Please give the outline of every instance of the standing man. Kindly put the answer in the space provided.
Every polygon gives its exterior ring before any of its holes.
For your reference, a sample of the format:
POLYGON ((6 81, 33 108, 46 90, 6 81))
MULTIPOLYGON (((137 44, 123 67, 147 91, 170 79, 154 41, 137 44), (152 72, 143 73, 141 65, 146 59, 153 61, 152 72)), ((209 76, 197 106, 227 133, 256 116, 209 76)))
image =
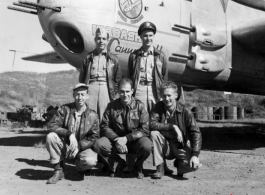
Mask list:
POLYGON ((141 101, 135 99, 132 95, 133 93, 132 82, 130 79, 122 79, 119 83, 119 92, 120 98, 113 101, 109 103, 105 112, 100 126, 101 132, 101 138, 96 142, 95 147, 95 151, 102 157, 109 167, 112 173, 111 177, 115 171, 113 167, 115 161, 123 162, 118 154, 126 154, 124 153, 132 154, 136 156, 136 161, 135 166, 137 173, 137 178, 141 180, 144 176, 142 172, 143 163, 149 156, 151 152, 152 148, 152 141, 148 138, 149 134, 149 116, 147 111, 144 105, 141 101))
POLYGON ((85 171, 91 168, 96 165, 97 161, 97 155, 93 149, 94 142, 99 138, 99 124, 98 115, 92 110, 87 106, 85 102, 89 99, 88 90, 88 85, 80 83, 74 87, 73 91, 73 95, 75 102, 69 104, 63 105, 53 117, 48 124, 48 129, 52 132, 47 135, 46 142, 46 146, 48 151, 50 155, 50 163, 54 165, 54 174, 47 182, 47 184, 56 184, 58 180, 60 180, 64 178, 63 162, 64 158, 74 159, 76 167, 79 172, 85 171))
POLYGON ((198 158, 201 148, 202 142, 202 138, 201 133, 192 114, 186 107, 177 102, 178 94, 178 88, 176 84, 172 82, 167 82, 161 85, 161 93, 163 101, 158 102, 155 106, 151 114, 150 124, 151 134, 151 139, 153 143, 154 147, 154 152, 153 156, 154 164, 157 168, 156 172, 152 177, 156 179, 161 179, 164 174, 164 168, 163 164, 164 162, 164 158, 168 159, 172 159, 177 158, 174 162, 174 166, 177 167, 178 175, 179 177, 183 177, 183 174, 193 171, 197 170, 201 165, 198 158))
POLYGON ((96 31, 95 41, 96 47, 94 51, 88 54, 86 58, 83 60, 83 64, 80 71, 79 82, 89 85, 90 95, 90 99, 88 103, 89 107, 97 112, 99 116, 100 121, 102 120, 102 116, 106 108, 108 103, 113 100, 117 97, 118 85, 119 80, 122 78, 122 74, 118 60, 117 56, 107 51, 107 46, 109 38, 109 34, 103 29, 98 28, 96 31))
POLYGON ((161 99, 159 89, 162 83, 168 79, 168 73, 167 60, 165 54, 161 51, 157 50, 153 45, 153 41, 156 33, 156 26, 151 22, 145 22, 140 25, 138 30, 138 34, 142 41, 142 47, 130 54, 128 64, 128 78, 131 78, 133 82, 134 96, 145 104, 148 111, 150 113, 153 107, 157 101, 161 99))
MULTIPOLYGON (((143 22, 140 26, 138 30, 138 34, 142 41, 142 47, 130 54, 128 64, 128 78, 131 78, 133 82, 133 87, 134 91, 133 95, 144 103, 150 114, 152 109, 156 103, 161 98, 159 89, 162 83, 168 80, 168 73, 167 60, 165 54, 161 51, 157 50, 153 45, 153 41, 156 33, 156 26, 151 22, 143 22)), ((128 163, 133 167, 134 157, 128 154, 128 163)), ((168 168, 165 160, 165 170, 167 174, 171 174, 174 172, 168 168)))

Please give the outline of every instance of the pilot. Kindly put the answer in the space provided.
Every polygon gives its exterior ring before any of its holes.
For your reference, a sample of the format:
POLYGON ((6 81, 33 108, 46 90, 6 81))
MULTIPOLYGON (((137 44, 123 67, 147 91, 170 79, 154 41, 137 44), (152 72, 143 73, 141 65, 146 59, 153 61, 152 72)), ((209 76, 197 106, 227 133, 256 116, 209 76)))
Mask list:
POLYGON ((131 96, 133 93, 132 82, 130 79, 124 78, 119 82, 119 92, 120 98, 113 101, 109 103, 103 116, 102 121, 100 125, 100 133, 102 137, 96 141, 94 148, 96 152, 100 155, 108 166, 110 171, 111 177, 115 177, 115 173, 120 173, 125 170, 121 168, 125 167, 124 160, 118 155, 128 153, 136 156, 135 173, 138 179, 142 179, 144 176, 142 172, 143 166, 144 161, 148 158, 151 153, 152 147, 151 141, 148 137, 150 133, 149 130, 149 115, 143 103, 131 96), (114 165, 116 161, 117 168, 115 170, 114 165))
POLYGON ((109 35, 104 28, 98 28, 96 31, 96 35, 94 40, 96 45, 95 50, 87 55, 87 56, 83 61, 80 72, 79 81, 80 83, 84 83, 89 85, 90 94, 90 98, 88 103, 89 107, 97 112, 99 116, 100 121, 102 120, 102 116, 105 110, 108 103, 116 98, 117 98, 118 81, 122 78, 122 74, 118 60, 117 56, 111 53, 107 50, 107 46, 109 38, 109 35))
MULTIPOLYGON (((160 87, 163 82, 168 80, 168 73, 167 60, 165 55, 162 51, 158 50, 153 46, 153 42, 156 32, 156 26, 151 22, 143 22, 140 26, 138 30, 138 34, 142 41, 142 47, 136 50, 130 54, 128 62, 128 78, 132 78, 134 92, 133 95, 144 103, 149 113, 150 113, 153 107, 157 101, 161 98, 159 90, 160 87)), ((134 162, 134 157, 128 154, 127 164, 129 169, 128 172, 130 172, 133 166, 134 162)), ((171 174, 174 172, 168 168, 165 160, 165 169, 167 174, 171 174)))
POLYGON ((151 139, 154 147, 153 152, 153 163, 157 168, 155 173, 153 176, 154 179, 161 179, 164 174, 164 158, 169 159, 175 159, 174 165, 177 169, 177 177, 183 177, 183 174, 193 171, 197 170, 201 165, 198 157, 200 153, 202 142, 202 138, 201 133, 192 114, 185 106, 180 104, 177 100, 178 96, 178 89, 177 85, 173 82, 166 82, 161 85, 160 89, 162 100, 157 103, 151 113, 150 120, 151 139))
POLYGON ((86 103, 89 97, 88 91, 88 87, 86 84, 80 83, 74 87, 73 92, 74 102, 69 104, 64 105, 58 109, 57 114, 55 114, 48 124, 48 129, 52 132, 47 135, 46 142, 46 146, 48 151, 50 155, 50 163, 54 165, 54 174, 47 182, 47 184, 56 184, 58 180, 64 179, 64 170, 63 166, 65 158, 74 159, 75 164, 78 172, 83 172, 92 168, 97 164, 97 155, 94 151, 93 146, 95 142, 99 137, 99 121, 97 113, 89 108, 89 107, 86 103))
POLYGON ((168 75, 167 60, 165 54, 161 51, 157 50, 153 45, 153 41, 156 33, 156 26, 151 22, 145 22, 140 25, 138 30, 138 34, 142 41, 142 47, 130 54, 128 64, 128 78, 131 78, 133 82, 134 96, 145 104, 148 111, 150 113, 155 103, 160 99, 160 95, 159 90, 161 84, 168 79, 168 75))

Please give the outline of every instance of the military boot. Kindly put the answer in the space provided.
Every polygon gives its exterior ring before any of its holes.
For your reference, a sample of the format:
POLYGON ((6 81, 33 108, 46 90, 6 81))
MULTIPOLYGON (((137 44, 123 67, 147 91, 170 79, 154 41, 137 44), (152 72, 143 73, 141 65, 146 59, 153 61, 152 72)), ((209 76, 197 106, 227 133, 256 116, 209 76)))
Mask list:
POLYGON ((166 175, 171 175, 173 172, 173 170, 169 169, 167 165, 165 158, 164 161, 164 171, 166 175))
POLYGON ((63 170, 54 170, 54 174, 47 182, 47 184, 55 184, 60 180, 65 178, 63 170))
POLYGON ((164 175, 165 170, 164 169, 164 163, 163 163, 159 165, 158 164, 156 171, 153 175, 152 178, 155 179, 161 179, 164 175))
POLYGON ((56 164, 55 163, 54 173, 52 177, 47 181, 47 184, 55 184, 60 180, 64 179, 65 177, 63 170, 63 161, 60 162, 56 164))

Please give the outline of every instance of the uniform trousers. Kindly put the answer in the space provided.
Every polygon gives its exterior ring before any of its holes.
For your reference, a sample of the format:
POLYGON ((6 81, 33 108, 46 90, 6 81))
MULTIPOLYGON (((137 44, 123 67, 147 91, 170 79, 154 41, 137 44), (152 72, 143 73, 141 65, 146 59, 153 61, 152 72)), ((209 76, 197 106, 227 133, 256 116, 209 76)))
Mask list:
POLYGON ((97 113, 101 122, 104 113, 107 106, 110 101, 108 89, 107 84, 107 82, 94 81, 89 84, 89 97, 90 97, 88 101, 89 108, 97 112, 97 113))
MULTIPOLYGON (((55 133, 53 132, 52 132, 47 135, 46 140, 46 147, 50 155, 50 163, 52 164, 56 164, 63 160, 64 159, 70 158, 73 153, 75 153, 76 152, 71 150, 69 145, 55 133)), ((92 168, 93 167, 97 164, 97 154, 91 149, 86 149, 76 154, 75 161, 76 169, 79 171, 85 171, 92 168)))
MULTIPOLYGON (((131 142, 127 142, 126 147, 127 145, 128 153, 134 154, 137 160, 136 161, 135 165, 137 169, 137 170, 141 170, 144 162, 149 156, 151 154, 152 148, 152 144, 151 140, 147 137, 143 137, 131 142)), ((117 161, 121 160, 121 158, 115 146, 115 143, 110 141, 107 137, 103 137, 99 139, 95 142, 94 148, 95 150, 103 159, 113 171, 114 162, 117 161)))
POLYGON ((197 170, 197 168, 191 168, 189 163, 192 156, 192 150, 189 145, 181 149, 180 145, 182 145, 177 141, 179 140, 171 140, 167 139, 158 131, 151 131, 151 135, 150 137, 153 143, 153 148, 154 146, 153 153, 153 162, 154 166, 158 166, 164 162, 164 159, 168 159, 171 160, 176 158, 177 162, 176 160, 178 174, 183 174, 197 170))
POLYGON ((155 95, 155 88, 154 84, 152 85, 143 85, 139 84, 137 87, 137 90, 135 94, 135 98, 139 99, 142 103, 143 102, 149 114, 151 111, 154 106, 158 100, 157 99, 155 95))

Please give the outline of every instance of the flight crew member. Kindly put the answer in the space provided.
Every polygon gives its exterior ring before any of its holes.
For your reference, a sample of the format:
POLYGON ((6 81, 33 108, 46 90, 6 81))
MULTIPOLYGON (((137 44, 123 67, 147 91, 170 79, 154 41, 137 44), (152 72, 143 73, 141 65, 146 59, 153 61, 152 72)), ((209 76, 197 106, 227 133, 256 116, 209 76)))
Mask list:
MULTIPOLYGON (((128 64, 128 77, 132 79, 133 83, 134 94, 133 95, 144 103, 149 113, 150 113, 153 107, 156 103, 161 98, 159 89, 162 83, 168 80, 168 73, 167 60, 165 54, 161 51, 157 50, 153 45, 153 41, 156 33, 156 26, 151 22, 144 22, 139 26, 138 33, 142 41, 142 47, 130 54, 128 64)), ((133 156, 129 155, 127 157, 127 162, 129 167, 133 167, 135 161, 133 156)), ((171 174, 174 172, 168 168, 165 160, 165 170, 167 174, 171 174)))
POLYGON ((162 101, 158 102, 155 106, 151 114, 150 119, 151 140, 152 140, 154 148, 153 155, 154 159, 153 160, 154 164, 157 168, 156 172, 152 178, 159 179, 163 177, 164 173, 163 158, 172 159, 176 158, 174 162, 174 166, 177 167, 177 173, 179 177, 183 177, 183 174, 193 171, 197 170, 201 165, 198 158, 201 148, 202 142, 202 138, 201 133, 192 114, 185 106, 180 104, 177 100, 178 96, 177 92, 178 88, 176 84, 172 82, 166 82, 161 85, 161 93, 162 101))
POLYGON ((47 182, 47 184, 55 184, 59 180, 64 179, 64 172, 63 168, 64 162, 64 158, 74 159, 77 171, 79 172, 83 172, 92 168, 97 164, 97 155, 93 149, 94 142, 99 138, 99 121, 97 113, 89 108, 89 107, 86 103, 89 97, 88 90, 88 85, 80 83, 74 87, 73 92, 74 102, 69 104, 63 105, 53 117, 48 124, 48 129, 52 132, 47 135, 46 142, 46 146, 48 151, 50 155, 50 163, 54 165, 54 174, 47 182))
POLYGON ((167 60, 165 54, 161 51, 157 50, 153 45, 153 41, 156 33, 156 26, 151 22, 145 22, 140 25, 138 30, 138 34, 142 41, 142 47, 130 54, 128 64, 128 78, 131 78, 133 82, 134 96, 145 104, 148 111, 150 113, 153 107, 158 100, 160 100, 160 96, 159 89, 161 84, 168 79, 168 73, 167 60))
POLYGON ((100 121, 102 120, 102 116, 106 108, 108 103, 116 98, 117 93, 118 89, 118 81, 122 78, 122 74, 118 60, 117 56, 116 56, 107 50, 107 46, 109 38, 109 34, 103 29, 98 28, 96 31, 95 39, 94 39, 96 46, 95 50, 87 55, 87 57, 83 60, 83 64, 80 71, 79 82, 89 85, 90 94, 90 98, 88 103, 89 107, 97 112, 99 116, 100 121))
POLYGON ((150 132, 149 131, 149 115, 143 103, 132 96, 133 93, 132 82, 130 79, 124 78, 119 82, 119 92, 120 98, 113 101, 109 103, 104 114, 100 127, 101 130, 100 133, 102 137, 96 141, 94 148, 97 153, 102 157, 109 167, 112 177, 115 171, 113 166, 115 163, 115 161, 120 163, 124 162, 119 155, 127 153, 130 154, 134 154, 136 158, 135 168, 138 179, 142 179, 144 176, 142 172, 143 166, 144 161, 148 158, 151 152, 152 148, 152 142, 148 137, 150 132))

